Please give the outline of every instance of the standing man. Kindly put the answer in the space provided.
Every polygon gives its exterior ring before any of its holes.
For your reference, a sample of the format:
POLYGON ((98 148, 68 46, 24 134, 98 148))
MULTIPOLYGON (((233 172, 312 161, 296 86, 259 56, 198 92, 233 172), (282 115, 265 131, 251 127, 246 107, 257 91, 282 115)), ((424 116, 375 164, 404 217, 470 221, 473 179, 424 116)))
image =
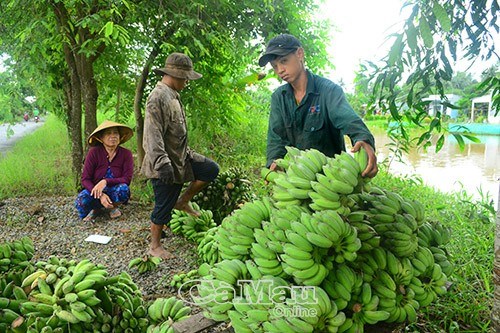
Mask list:
POLYGON ((167 57, 165 67, 153 71, 162 77, 147 99, 145 114, 143 146, 145 153, 141 171, 146 177, 151 179, 155 197, 155 204, 151 217, 151 235, 150 254, 165 259, 174 258, 172 254, 162 247, 161 240, 162 227, 170 222, 173 208, 183 210, 193 215, 199 215, 199 212, 194 211, 189 204, 190 199, 210 182, 216 178, 219 172, 219 167, 214 161, 191 150, 188 146, 186 119, 184 109, 180 99, 179 92, 184 89, 188 81, 198 79, 203 76, 193 70, 193 63, 187 55, 180 53, 173 53, 167 57), (184 182, 191 182, 182 195, 181 190, 184 182))
POLYGON ((353 146, 350 152, 355 152, 364 147, 368 155, 368 165, 362 173, 362 177, 374 177, 378 171, 374 140, 372 135, 364 123, 354 111, 347 101, 341 87, 325 78, 315 75, 305 68, 304 59, 304 50, 299 40, 294 36, 287 34, 281 34, 271 40, 268 44, 265 53, 259 58, 259 65, 263 67, 270 62, 277 76, 288 83, 279 87, 272 95, 267 142, 267 166, 273 171, 276 167, 275 160, 283 157, 286 153, 285 146, 292 146, 302 149, 314 148, 331 157, 346 150, 344 136, 349 136, 353 146))

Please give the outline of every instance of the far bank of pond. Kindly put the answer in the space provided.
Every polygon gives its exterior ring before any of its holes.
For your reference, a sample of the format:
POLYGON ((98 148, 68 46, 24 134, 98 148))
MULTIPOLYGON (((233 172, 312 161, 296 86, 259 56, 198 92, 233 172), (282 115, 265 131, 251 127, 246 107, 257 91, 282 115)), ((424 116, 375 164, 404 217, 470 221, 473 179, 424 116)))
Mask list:
MULTIPOLYGON (((466 146, 462 151, 453 135, 448 135, 442 149, 436 153, 434 145, 426 151, 413 149, 408 156, 404 156, 404 162, 392 161, 389 171, 394 174, 403 175, 416 175, 421 177, 425 184, 444 192, 460 191, 464 189, 476 198, 480 199, 479 191, 488 192, 496 204, 498 202, 500 170, 500 135, 476 135, 482 143, 473 143, 466 139, 466 146)), ((393 157, 387 145, 391 141, 383 131, 374 131, 378 160, 381 161, 393 157)))

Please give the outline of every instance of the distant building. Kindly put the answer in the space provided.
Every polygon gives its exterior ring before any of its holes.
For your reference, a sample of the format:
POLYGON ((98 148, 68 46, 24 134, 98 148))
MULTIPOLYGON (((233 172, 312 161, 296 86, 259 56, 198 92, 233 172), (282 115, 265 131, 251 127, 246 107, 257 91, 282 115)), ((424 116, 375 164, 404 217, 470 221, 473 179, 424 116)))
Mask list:
POLYGON ((449 107, 444 104, 446 102, 454 105, 460 100, 461 96, 453 94, 446 94, 447 100, 445 101, 441 99, 440 95, 429 95, 429 97, 423 99, 423 101, 428 101, 430 102, 428 106, 428 112, 430 116, 435 116, 439 111, 442 115, 446 115, 453 119, 457 118, 459 114, 458 109, 453 109, 449 107))
POLYGON ((483 115, 487 118, 487 122, 491 124, 500 124, 500 114, 495 117, 495 111, 492 107, 492 90, 489 95, 480 96, 472 99, 471 111, 471 121, 474 122, 478 115, 483 115))

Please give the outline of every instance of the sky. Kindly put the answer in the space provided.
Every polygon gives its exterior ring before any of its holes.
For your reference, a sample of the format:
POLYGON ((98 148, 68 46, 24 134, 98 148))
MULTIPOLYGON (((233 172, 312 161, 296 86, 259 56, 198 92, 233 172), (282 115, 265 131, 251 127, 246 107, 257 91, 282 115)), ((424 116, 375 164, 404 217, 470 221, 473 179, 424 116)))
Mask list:
POLYGON ((359 63, 364 60, 376 61, 384 56, 389 50, 390 42, 386 42, 386 37, 392 32, 398 31, 403 23, 403 19, 400 15, 402 0, 384 0, 382 6, 380 1, 366 0, 326 0, 320 6, 320 13, 324 13, 325 18, 329 18, 334 25, 331 31, 331 44, 328 50, 335 68, 331 73, 330 78, 338 83, 341 79, 349 87, 355 76, 355 71, 359 69, 359 63))
MULTIPOLYGON (((403 0, 385 0, 381 1, 367 0, 325 0, 320 6, 320 15, 330 19, 334 26, 331 32, 331 45, 328 51, 335 68, 328 77, 337 83, 342 79, 346 89, 351 92, 353 87, 352 82, 361 61, 368 60, 376 62, 388 53, 393 40, 387 41, 387 36, 402 29, 405 19, 408 15, 408 7, 401 15, 401 8, 404 2, 403 0)), ((481 71, 492 65, 493 61, 488 64, 478 63, 472 68, 468 70, 468 63, 463 62, 457 64, 456 70, 471 72, 475 78, 479 81, 481 71)))

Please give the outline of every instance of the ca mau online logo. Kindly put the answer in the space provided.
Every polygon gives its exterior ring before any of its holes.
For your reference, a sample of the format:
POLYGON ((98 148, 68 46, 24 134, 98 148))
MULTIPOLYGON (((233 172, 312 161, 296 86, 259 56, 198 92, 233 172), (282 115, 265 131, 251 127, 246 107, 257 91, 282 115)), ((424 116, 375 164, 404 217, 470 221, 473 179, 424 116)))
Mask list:
POLYGON ((239 302, 247 304, 264 305, 272 309, 274 315, 278 317, 289 316, 301 317, 312 316, 317 316, 316 309, 307 305, 317 305, 318 303, 315 286, 289 286, 275 285, 274 280, 237 280, 236 287, 223 281, 216 281, 217 285, 213 282, 216 280, 198 280, 186 281, 178 290, 179 298, 188 304, 201 306, 211 304, 235 303, 239 302), (213 292, 202 297, 197 289, 201 286, 213 292), (184 285, 190 286, 187 294, 182 292, 184 285), (248 291, 250 287, 250 294, 244 292, 245 288, 248 291))

